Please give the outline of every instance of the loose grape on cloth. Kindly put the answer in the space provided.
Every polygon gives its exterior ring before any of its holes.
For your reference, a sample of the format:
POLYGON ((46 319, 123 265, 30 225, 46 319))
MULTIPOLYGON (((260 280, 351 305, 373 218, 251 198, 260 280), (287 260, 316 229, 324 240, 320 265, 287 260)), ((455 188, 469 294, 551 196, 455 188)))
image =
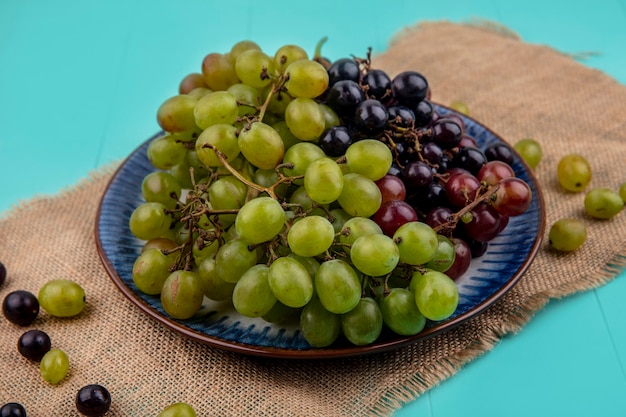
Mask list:
POLYGON ((35 293, 49 278, 66 277, 81 283, 87 294, 88 305, 78 318, 56 320, 43 312, 32 326, 48 332, 55 347, 65 350, 72 364, 68 378, 55 387, 42 381, 37 366, 19 355, 14 345, 24 329, 0 319, 0 402, 22 401, 30 416, 75 416, 74 397, 81 386, 98 382, 108 388, 113 399, 108 416, 155 416, 172 402, 183 401, 192 405, 200 416, 324 416, 387 415, 462 369, 464 365, 491 350, 504 335, 519 331, 551 297, 561 297, 598 286, 613 278, 626 264, 626 213, 622 213, 610 221, 592 221, 583 214, 584 195, 561 191, 555 176, 556 163, 566 153, 586 155, 594 170, 591 186, 615 188, 625 180, 626 141, 626 88, 607 76, 545 46, 529 45, 507 34, 475 26, 442 22, 422 24, 400 33, 386 52, 374 57, 372 65, 393 75, 410 68, 424 73, 432 87, 433 101, 445 104, 459 99, 469 104, 471 115, 512 143, 524 137, 534 137, 543 145, 544 157, 535 172, 543 188, 548 226, 561 217, 583 218, 589 228, 587 242, 574 254, 558 254, 543 246, 532 266, 509 293, 478 317, 453 330, 397 351, 339 360, 307 361, 270 360, 227 352, 190 341, 147 318, 116 289, 100 263, 93 238, 98 202, 115 167, 104 167, 74 187, 56 196, 28 201, 6 213, 0 222, 0 253, 10 277, 0 291, 2 298, 12 290, 25 289, 35 293))

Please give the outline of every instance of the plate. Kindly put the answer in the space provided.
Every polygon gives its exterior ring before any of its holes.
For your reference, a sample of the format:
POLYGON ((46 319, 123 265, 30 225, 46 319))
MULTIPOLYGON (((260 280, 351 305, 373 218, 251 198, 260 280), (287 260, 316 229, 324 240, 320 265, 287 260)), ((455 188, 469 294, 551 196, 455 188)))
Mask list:
MULTIPOLYGON (((430 323, 419 335, 404 337, 385 333, 373 344, 366 346, 355 346, 340 342, 328 348, 311 348, 295 324, 280 325, 239 315, 229 301, 217 302, 206 299, 199 313, 189 320, 176 320, 169 318, 161 307, 159 297, 144 294, 135 287, 132 278, 132 267, 144 243, 131 235, 128 225, 129 216, 142 201, 141 184, 144 177, 154 169, 146 157, 147 144, 162 134, 160 133, 147 140, 122 163, 112 177, 102 197, 97 215, 95 232, 97 249, 102 262, 113 282, 125 296, 143 312, 166 327, 192 339, 215 347, 250 355, 295 359, 317 359, 347 357, 386 351, 412 344, 453 328, 480 313, 506 293, 522 276, 534 258, 541 244, 545 226, 544 202, 538 182, 529 168, 516 153, 513 165, 516 176, 526 181, 532 189, 533 199, 529 208, 523 215, 511 218, 506 228, 490 243, 487 251, 483 256, 473 259, 469 270, 456 281, 459 288, 460 299, 456 313, 442 322, 430 323)), ((475 120, 461 115, 465 122, 467 132, 476 139, 481 148, 504 141, 495 133, 475 120)), ((444 113, 452 111, 437 105, 437 111, 444 113)))

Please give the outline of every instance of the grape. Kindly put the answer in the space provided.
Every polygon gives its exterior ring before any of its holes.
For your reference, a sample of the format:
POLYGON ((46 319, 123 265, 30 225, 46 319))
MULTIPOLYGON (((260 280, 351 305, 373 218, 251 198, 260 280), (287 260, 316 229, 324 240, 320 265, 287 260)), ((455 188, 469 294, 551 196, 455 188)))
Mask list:
POLYGON ((25 408, 19 403, 12 402, 4 404, 0 409, 0 417, 28 417, 25 408))
POLYGON ((216 262, 216 271, 219 278, 230 283, 236 283, 247 270, 256 264, 257 260, 257 256, 255 251, 249 248, 248 243, 240 239, 235 239, 229 241, 222 246, 218 251, 215 258, 216 262))
POLYGON ((157 120, 160 127, 167 132, 180 132, 189 131, 197 129, 196 122, 194 116, 194 109, 197 104, 197 99, 188 95, 178 95, 169 98, 162 103, 157 112, 157 120))
POLYGON ((150 173, 143 179, 141 187, 143 197, 148 202, 158 202, 162 204, 166 207, 172 209, 176 207, 179 198, 181 194, 181 186, 178 180, 169 173, 162 171, 155 171, 150 173))
POLYGON ((339 314, 343 314, 353 309, 358 303, 361 297, 361 283, 357 274, 351 266, 345 261, 338 259, 334 259, 321 263, 314 277, 314 287, 321 303, 325 309, 332 313, 339 314))
POLYGON ((86 299, 84 289, 77 283, 68 279, 54 279, 45 283, 41 288, 38 294, 38 299, 41 307, 51 315, 58 317, 70 317, 78 315, 84 308, 86 299))
POLYGON ((197 415, 194 409, 189 405, 185 403, 180 402, 171 404, 161 411, 157 417, 196 417, 197 415))
POLYGON ((550 246, 559 251, 568 252, 574 251, 580 248, 586 240, 587 233, 585 223, 579 219, 569 218, 564 218, 556 221, 551 227, 549 231, 549 242, 550 246))
POLYGON ((486 163, 479 171, 476 176, 479 181, 484 183, 488 185, 495 185, 499 183, 502 179, 508 178, 515 177, 515 174, 511 166, 501 161, 495 160, 486 163))
POLYGON ((318 348, 326 347, 332 344, 338 337, 341 331, 341 323, 340 316, 326 310, 319 299, 312 299, 303 309, 300 316, 300 328, 305 339, 311 346, 318 348))
POLYGON ((451 102, 449 107, 454 110, 458 112, 467 116, 470 114, 469 107, 465 102, 458 100, 454 100, 456 101, 451 102))
POLYGON ((441 272, 445 272, 452 267, 456 256, 455 252, 454 245, 450 239, 442 235, 438 234, 437 236, 438 240, 438 245, 434 255, 424 266, 430 269, 441 272))
POLYGON ((16 290, 6 295, 3 301, 2 308, 5 318, 11 322, 20 326, 27 326, 34 322, 39 313, 40 306, 38 300, 31 292, 24 290, 16 290))
POLYGON ((211 89, 216 91, 221 90, 225 90, 232 85, 239 82, 239 79, 235 71, 234 63, 231 61, 231 57, 229 55, 216 53, 209 53, 203 60, 201 68, 206 85, 211 89))
POLYGON ((487 204, 479 204, 470 211, 471 215, 471 220, 463 225, 464 232, 471 238, 478 241, 489 241, 496 237, 500 230, 500 216, 496 210, 491 206, 487 204))
POLYGON ((474 201, 480 190, 481 185, 476 177, 469 173, 459 173, 450 177, 444 186, 446 197, 452 207, 461 208, 474 201))
POLYGON ((399 227, 393 235, 393 240, 397 246, 399 251, 399 258, 401 262, 411 265, 421 265, 426 263, 434 257, 439 244, 437 234, 431 227, 424 223, 415 221, 411 221, 399 227))
POLYGON ((198 274, 203 290, 205 296, 210 299, 220 301, 230 298, 236 284, 225 281, 218 276, 215 259, 211 257, 208 257, 201 260, 198 265, 198 274))
POLYGON ((177 142, 174 136, 170 135, 166 135, 155 139, 148 145, 147 154, 149 161, 155 168, 167 170, 183 162, 186 155, 185 147, 181 143, 177 142))
POLYGON ((75 404, 78 411, 82 414, 88 417, 100 417, 106 414, 110 407, 111 403, 111 396, 108 390, 104 386, 97 384, 91 384, 83 387, 78 391, 75 400, 75 404))
MULTIPOLYGON (((283 164, 292 164, 294 168, 284 168, 283 171, 286 176, 299 176, 304 175, 309 164, 318 159, 325 157, 324 151, 318 145, 308 142, 302 142, 295 144, 286 151, 283 160, 283 164)), ((297 180, 293 183, 300 185, 304 184, 304 180, 297 180)))
POLYGON ((391 88, 395 99, 408 106, 415 105, 424 99, 425 99, 428 89, 428 83, 425 77, 421 74, 415 71, 405 71, 395 76, 391 82, 391 88))
POLYGON ((352 217, 345 222, 342 228, 339 236, 339 240, 341 244, 345 245, 344 248, 347 253, 349 253, 351 247, 355 240, 362 236, 373 234, 383 234, 382 230, 378 224, 369 218, 361 217, 352 217))
POLYGON ((269 268, 268 281, 271 289, 273 293, 279 301, 289 307, 296 308, 305 306, 311 299, 313 295, 313 281, 308 271, 297 259, 289 257, 282 257, 275 260, 269 268))
POLYGON ((240 54, 236 59, 235 66, 235 71, 239 79, 244 83, 260 89, 270 85, 271 79, 266 75, 262 76, 263 73, 272 74, 275 72, 274 60, 261 51, 256 49, 248 49, 240 54))
POLYGON ((619 194, 608 188, 594 188, 587 193, 584 200, 584 205, 586 213, 590 216, 597 219, 610 219, 620 212, 624 207, 624 202, 619 194))
POLYGON ((187 94, 196 89, 201 88, 205 88, 207 87, 202 74, 200 73, 190 73, 182 79, 179 85, 179 94, 187 94))
POLYGON ((458 238, 450 238, 454 245, 455 255, 454 262, 450 268, 445 271, 446 275, 455 280, 464 274, 469 268, 471 262, 472 256, 471 249, 469 245, 463 240, 458 238))
POLYGON ((515 150, 519 153, 522 158, 528 165, 532 169, 536 168, 541 160, 542 156, 542 149, 540 144, 535 140, 531 138, 524 138, 517 142, 513 145, 515 150))
POLYGON ((384 71, 376 69, 370 69, 363 77, 363 85, 366 86, 366 93, 369 98, 374 98, 380 100, 389 95, 391 95, 391 81, 388 75, 384 71))
POLYGON ((344 126, 335 126, 327 129, 319 139, 319 145, 326 155, 333 157, 338 157, 344 155, 349 147, 353 142, 348 129, 344 126))
POLYGON ((405 185, 411 192, 419 191, 429 187, 433 180, 433 173, 431 168, 427 163, 418 160, 409 162, 405 167, 402 173, 402 177, 405 185))
POLYGON ((202 303, 203 297, 203 288, 200 280, 196 272, 182 270, 178 270, 170 274, 164 284, 160 296, 161 303, 166 313, 173 318, 178 319, 186 319, 192 317, 199 309, 202 303))
POLYGON ((360 271, 367 275, 374 276, 383 276, 393 271, 399 262, 399 249, 391 238, 382 234, 371 234, 362 236, 355 240, 350 250, 350 258, 355 267, 360 271))
POLYGON ((414 288, 416 304, 419 310, 427 319, 435 321, 441 321, 451 316, 457 308, 459 297, 458 289, 454 281, 444 273, 437 271, 428 271, 417 278, 414 288))
POLYGON ((380 308, 383 321, 391 330, 397 334, 405 336, 415 335, 425 328, 426 320, 422 313, 418 310, 415 298, 414 293, 404 288, 392 288, 389 293, 380 300, 380 308))
POLYGON ((238 57, 244 52, 250 50, 254 50, 261 51, 260 46, 256 42, 249 40, 243 40, 236 43, 232 46, 230 51, 228 55, 233 63, 235 63, 238 57))
POLYGON ((298 60, 292 63, 286 68, 285 72, 289 74, 289 78, 285 85, 289 94, 294 97, 314 98, 320 95, 325 91, 329 84, 329 76, 325 68, 316 61, 304 60, 298 60))
POLYGON ((480 149, 473 147, 466 146, 459 149, 457 153, 453 156, 453 165, 467 170, 473 175, 477 175, 480 170, 488 161, 486 156, 480 149))
POLYGON ((369 297, 364 297, 359 300, 359 302, 355 308, 341 316, 341 328, 343 333, 350 342, 358 346, 368 345, 376 340, 382 331, 383 323, 382 314, 378 304, 375 300, 369 297))
POLYGON ((419 127, 427 125, 431 120, 434 112, 434 108, 432 103, 429 100, 425 99, 421 101, 415 106, 413 108, 412 106, 415 117, 415 126, 419 127))
POLYGON ((516 178, 506 178, 499 182, 499 187, 495 195, 495 200, 491 201, 492 206, 499 214, 511 217, 523 214, 529 208, 532 198, 532 192, 527 183, 520 179, 516 178))
POLYGON ((557 174, 558 180, 562 187, 568 191, 576 192, 583 191, 591 181, 592 173, 591 167, 585 158, 576 154, 570 154, 563 157, 559 162, 557 168, 557 174))
POLYGON ((297 45, 288 44, 280 47, 276 52, 274 56, 274 63, 276 68, 282 73, 292 63, 296 61, 303 60, 307 60, 308 56, 307 52, 301 47, 297 45))
POLYGON ((387 108, 388 114, 388 121, 391 125, 405 128, 409 128, 415 124, 415 115, 413 111, 409 108, 404 106, 399 105, 395 105, 387 108))
POLYGON ((256 244, 268 241, 274 238, 282 229, 286 220, 285 213, 281 205, 275 200, 269 197, 257 197, 247 203, 240 209, 235 221, 236 231, 240 238, 251 244, 256 244))
POLYGON ((334 238, 334 229, 331 223, 326 218, 319 216, 314 215, 305 217, 293 224, 289 230, 287 237, 289 246, 293 253, 306 257, 310 257, 319 255, 327 251, 333 242, 334 238))
POLYGON ((334 85, 339 81, 346 80, 350 80, 358 83, 360 76, 360 70, 357 62, 350 58, 342 58, 335 61, 329 66, 327 70, 329 77, 329 81, 330 85, 334 85))
POLYGON ((43 357, 51 348, 51 341, 49 336, 44 332, 40 330, 29 330, 21 335, 18 341, 17 347, 20 354, 29 360, 39 362, 43 357))
POLYGON ((381 192, 381 203, 385 203, 389 201, 404 201, 406 197, 406 188, 404 184, 401 179, 394 175, 386 174, 385 176, 375 182, 381 192))
POLYGON ((173 257, 164 255, 160 249, 152 248, 144 251, 138 256, 133 265, 132 274, 133 281, 138 290, 146 294, 153 295, 160 294, 163 285, 170 273, 170 269, 174 263, 173 257))
POLYGON ((472 137, 464 133, 462 135, 458 145, 460 147, 468 147, 468 146, 476 148, 479 146, 476 140, 472 137))
POLYGON ((235 285, 232 297, 234 307, 242 315, 248 317, 260 317, 269 312, 276 302, 277 299, 273 292, 269 283, 269 269, 266 265, 258 264, 248 269, 240 278, 235 285))
POLYGON ((389 236, 393 236, 397 229, 408 222, 413 222, 417 220, 417 215, 414 208, 409 204, 404 201, 397 200, 399 201, 390 201, 382 204, 379 209, 371 218, 373 220, 379 225, 385 235, 389 236))
POLYGON ((381 207, 382 196, 380 191, 373 180, 365 176, 355 173, 349 173, 344 175, 344 186, 341 194, 337 200, 342 208, 351 215, 357 217, 369 217, 375 213, 381 207))
POLYGON ((166 208, 163 204, 155 202, 149 202, 139 205, 132 213, 129 220, 130 232, 136 237, 143 240, 148 240, 165 236, 169 230, 172 223, 172 218, 166 212, 166 208))
MULTIPOLYGON (((622 200, 626 203, 626 182, 625 182, 621 184, 619 190, 619 194, 622 200)), ((0 284, 2 283, 2 279, 0 279, 0 284)))
POLYGON ((382 132, 386 126, 389 116, 389 115, 385 106, 377 100, 371 99, 367 99, 358 104, 355 110, 354 121, 355 127, 365 134, 374 135, 382 132))
POLYGON ((51 349, 43 356, 40 362, 40 373, 45 382, 55 385, 65 378, 69 370, 70 363, 66 353, 59 349, 51 349))
POLYGON ((341 116, 352 116, 359 103, 361 103, 365 98, 364 94, 359 85, 359 84, 351 80, 341 80, 334 83, 331 82, 332 86, 328 90, 326 102, 335 112, 341 116))
POLYGON ((393 156, 389 148, 383 143, 375 139, 364 139, 352 144, 347 150, 345 155, 347 167, 350 172, 360 174, 374 181, 377 181, 386 175, 390 168, 393 160, 393 156))
POLYGON ((261 122, 255 122, 248 128, 244 128, 239 135, 238 143, 242 154, 250 163, 258 168, 265 169, 272 169, 282 161, 284 154, 284 146, 281 136, 270 126, 261 122))
POLYGON ((432 136, 435 143, 443 149, 451 149, 458 146, 463 134, 463 128, 455 121, 448 118, 438 119, 432 126, 432 136))
POLYGON ((309 98, 299 97, 291 101, 287 106, 285 113, 285 120, 291 132, 299 139, 305 141, 312 141, 318 139, 325 130, 325 122, 324 115, 319 105, 313 100, 309 98))
POLYGON ((341 122, 336 112, 326 104, 320 103, 319 106, 323 114, 324 118, 325 125, 325 129, 327 129, 341 125, 341 122))
POLYGON ((305 189, 311 200, 321 204, 328 204, 334 202, 340 196, 343 189, 343 175, 340 167, 335 161, 329 158, 320 158, 310 163, 305 171, 304 182, 305 189))
POLYGON ((320 265, 320 263, 313 257, 304 257, 296 254, 291 251, 286 257, 292 258, 296 260, 305 267, 307 271, 312 278, 314 277, 320 265))
POLYGON ((5 266, 1 261, 0 263, 0 286, 3 284, 6 279, 7 275, 7 271, 5 266))
POLYGON ((194 110, 195 123, 203 130, 210 126, 217 124, 233 124, 239 115, 239 110, 235 96, 226 91, 217 91, 206 95, 197 101, 194 110))
POLYGON ((486 147, 484 154, 488 161, 494 161, 496 160, 504 162, 509 165, 513 164, 514 159, 512 149, 507 144, 503 143, 495 143, 486 147))

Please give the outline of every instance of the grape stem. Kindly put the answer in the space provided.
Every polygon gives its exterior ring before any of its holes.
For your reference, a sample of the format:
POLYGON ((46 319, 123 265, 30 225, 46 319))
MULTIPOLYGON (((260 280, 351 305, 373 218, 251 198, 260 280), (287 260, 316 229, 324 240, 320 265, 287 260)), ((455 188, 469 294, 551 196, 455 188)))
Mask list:
POLYGON ((447 222, 441 224, 434 227, 433 230, 438 233, 450 232, 454 230, 459 220, 465 215, 473 210, 477 206, 482 203, 491 201, 495 194, 499 188, 497 184, 488 187, 483 193, 478 195, 474 200, 455 213, 450 216, 447 222))

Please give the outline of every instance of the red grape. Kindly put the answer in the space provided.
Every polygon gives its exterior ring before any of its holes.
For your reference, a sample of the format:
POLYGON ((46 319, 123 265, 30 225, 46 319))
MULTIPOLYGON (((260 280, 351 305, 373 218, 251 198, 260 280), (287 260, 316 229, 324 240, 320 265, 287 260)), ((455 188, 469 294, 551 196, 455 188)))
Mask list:
POLYGON ((413 221, 417 221, 417 214, 411 205, 403 201, 388 201, 390 202, 383 203, 379 209, 371 218, 375 222, 379 225, 385 235, 392 236, 399 227, 408 222, 413 221))
POLYGON ((499 213, 506 216, 517 216, 522 214, 527 210, 530 205, 532 197, 532 193, 530 187, 523 180, 516 178, 506 178, 499 183, 499 187, 496 193, 496 197, 492 204, 495 210, 499 213))

